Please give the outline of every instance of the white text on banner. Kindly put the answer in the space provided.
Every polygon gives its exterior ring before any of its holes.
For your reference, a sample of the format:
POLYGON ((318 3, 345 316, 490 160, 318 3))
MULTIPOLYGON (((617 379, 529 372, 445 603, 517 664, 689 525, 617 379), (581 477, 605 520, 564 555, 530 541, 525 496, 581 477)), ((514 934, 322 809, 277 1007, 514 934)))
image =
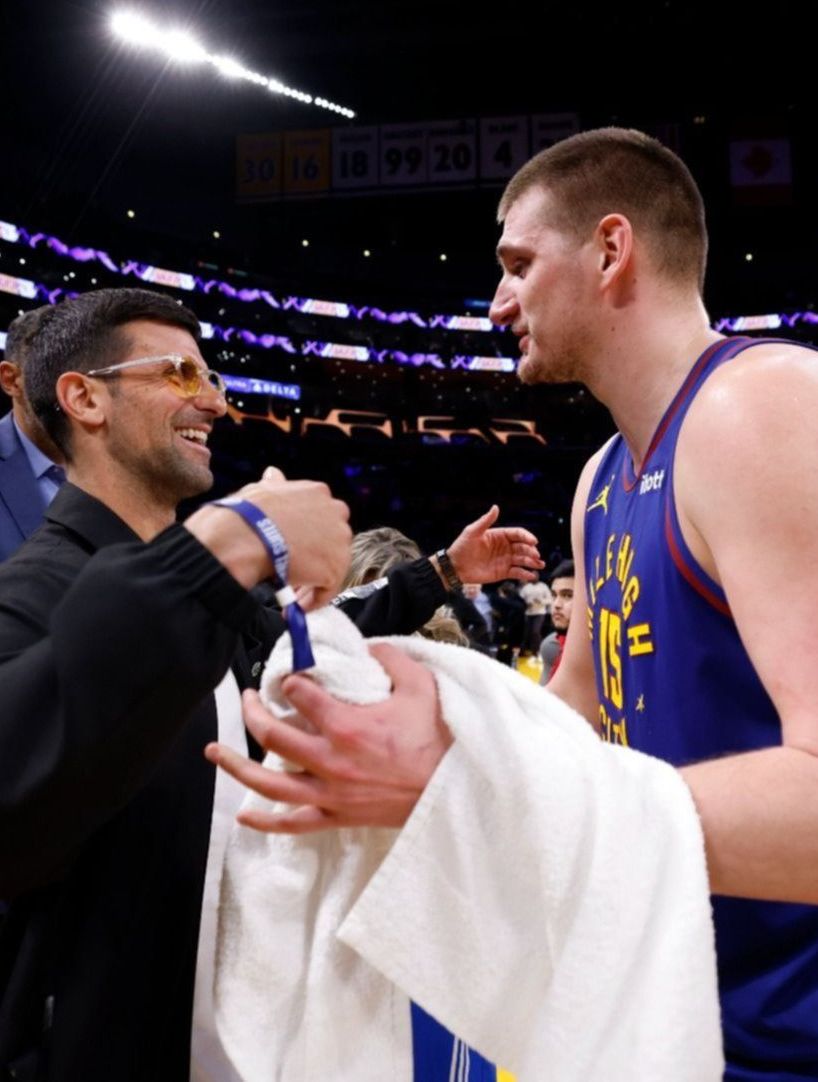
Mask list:
POLYGON ((474 120, 460 120, 432 124, 428 126, 427 142, 428 182, 434 184, 448 184, 466 181, 471 182, 476 179, 477 167, 476 124, 474 120))
POLYGON ((480 136, 480 178, 489 180, 510 178, 525 162, 529 156, 529 121, 527 116, 498 117, 481 119, 480 136))

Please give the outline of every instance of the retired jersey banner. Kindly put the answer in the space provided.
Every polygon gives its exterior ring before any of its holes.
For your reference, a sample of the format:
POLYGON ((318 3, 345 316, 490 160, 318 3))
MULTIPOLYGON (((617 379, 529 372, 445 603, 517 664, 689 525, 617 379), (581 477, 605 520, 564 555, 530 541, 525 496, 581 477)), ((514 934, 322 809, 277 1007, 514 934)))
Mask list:
POLYGON ((498 186, 513 175, 533 153, 579 130, 578 115, 571 113, 474 119, 462 118, 447 121, 411 122, 362 127, 341 127, 323 130, 241 135, 237 142, 237 197, 240 203, 319 194, 353 195, 415 191, 446 187, 498 186))

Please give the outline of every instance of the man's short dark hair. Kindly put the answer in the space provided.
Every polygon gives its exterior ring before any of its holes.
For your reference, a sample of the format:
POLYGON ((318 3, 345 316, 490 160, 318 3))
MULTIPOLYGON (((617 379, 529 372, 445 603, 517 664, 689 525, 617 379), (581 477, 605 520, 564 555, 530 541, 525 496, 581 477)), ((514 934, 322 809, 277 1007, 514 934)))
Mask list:
POLYGON ((612 212, 626 215, 646 248, 657 271, 673 281, 703 285, 708 242, 703 201, 692 175, 679 157, 652 137, 635 130, 611 127, 582 132, 554 144, 530 159, 510 180, 499 202, 498 220, 503 221, 512 205, 531 188, 539 188, 553 196, 548 223, 584 242, 601 219, 612 212))
POLYGON ((550 576, 549 585, 553 583, 556 579, 563 578, 574 578, 575 574, 574 561, 570 559, 565 559, 558 564, 550 576))
POLYGON ((194 313, 166 294, 135 288, 99 290, 80 295, 54 307, 42 324, 32 343, 29 362, 24 371, 25 391, 30 404, 48 434, 66 458, 70 460, 70 426, 59 406, 56 393, 57 380, 65 371, 83 372, 115 364, 125 358, 130 344, 120 328, 133 320, 151 320, 187 330, 197 342, 200 337, 200 325, 194 313))
POLYGON ((25 371, 25 364, 35 338, 53 310, 53 306, 46 305, 24 312, 16 317, 8 327, 4 352, 4 359, 18 365, 21 371, 25 371))

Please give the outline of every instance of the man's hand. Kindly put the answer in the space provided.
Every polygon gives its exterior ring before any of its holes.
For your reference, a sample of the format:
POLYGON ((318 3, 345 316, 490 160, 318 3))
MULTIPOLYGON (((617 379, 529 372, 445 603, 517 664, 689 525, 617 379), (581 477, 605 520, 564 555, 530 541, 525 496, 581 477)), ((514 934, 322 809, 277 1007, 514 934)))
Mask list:
MULTIPOLYGON (((312 607, 319 607, 335 596, 348 566, 350 557, 351 532, 348 524, 349 510, 345 503, 333 498, 326 484, 309 481, 288 481, 279 470, 269 466, 260 481, 243 487, 236 495, 255 504, 274 522, 286 540, 289 550, 289 581, 312 587, 312 607)), ((266 550, 253 529, 233 511, 206 504, 183 523, 225 566, 242 585, 249 588, 270 575, 272 568, 266 550)))
POLYGON ((283 683, 284 692, 301 717, 304 729, 276 718, 262 705, 257 692, 245 691, 243 698, 245 723, 261 747, 303 767, 303 773, 272 771, 219 744, 209 744, 204 752, 210 761, 222 767, 237 780, 268 799, 298 805, 293 811, 276 815, 256 809, 242 811, 237 819, 243 824, 265 832, 303 834, 343 826, 399 827, 403 825, 453 739, 441 717, 434 679, 429 671, 394 647, 382 643, 369 648, 391 677, 394 691, 386 701, 363 707, 339 702, 307 676, 293 675, 283 683))
POLYGON ((526 582, 538 579, 537 571, 545 566, 539 555, 537 537, 523 527, 492 528, 499 515, 498 505, 493 505, 488 512, 466 527, 446 551, 461 582, 490 583, 510 578, 526 582))

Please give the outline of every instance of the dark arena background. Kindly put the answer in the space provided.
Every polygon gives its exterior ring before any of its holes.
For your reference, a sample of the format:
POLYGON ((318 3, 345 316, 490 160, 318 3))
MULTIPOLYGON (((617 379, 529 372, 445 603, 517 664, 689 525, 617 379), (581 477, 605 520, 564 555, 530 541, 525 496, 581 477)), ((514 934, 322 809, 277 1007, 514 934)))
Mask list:
POLYGON ((0 18, 3 139, 0 180, 0 330, 25 309, 96 287, 152 284, 189 304, 205 325, 204 355, 228 380, 232 421, 223 421, 213 442, 218 493, 235 488, 275 463, 290 476, 324 479, 352 508, 353 528, 397 525, 428 549, 444 543, 495 501, 505 521, 536 531, 549 566, 568 550, 569 501, 582 463, 613 429, 605 411, 576 386, 524 388, 516 382, 516 340, 487 319, 497 273, 495 207, 505 181, 532 152, 573 131, 614 123, 646 129, 682 154, 703 189, 712 237, 706 297, 712 321, 723 330, 816 341, 816 161, 807 6, 780 4, 753 23, 746 11, 686 3, 636 3, 599 10, 587 4, 477 7, 450 3, 183 0, 161 3, 88 0, 5 0, 0 18), (164 48, 115 34, 111 16, 125 11, 159 28, 164 48))

